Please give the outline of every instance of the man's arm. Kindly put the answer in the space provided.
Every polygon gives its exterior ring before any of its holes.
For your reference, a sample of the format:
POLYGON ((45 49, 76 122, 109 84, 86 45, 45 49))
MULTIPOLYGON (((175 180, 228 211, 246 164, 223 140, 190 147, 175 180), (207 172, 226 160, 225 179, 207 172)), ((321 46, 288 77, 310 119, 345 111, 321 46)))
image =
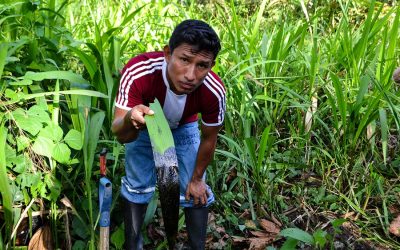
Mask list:
POLYGON ((196 165, 193 175, 188 185, 186 192, 186 199, 189 200, 191 195, 193 197, 195 205, 206 205, 208 196, 205 183, 202 179, 204 173, 207 167, 213 156, 215 150, 217 139, 218 133, 222 126, 206 126, 202 123, 201 128, 202 135, 201 136, 201 140, 197 156, 196 165))
POLYGON ((155 113, 148 107, 143 105, 137 105, 128 111, 117 107, 115 109, 114 115, 114 119, 111 127, 112 131, 116 136, 117 140, 121 143, 125 143, 133 141, 137 138, 140 129, 144 128, 145 124, 144 115, 151 115, 155 113))

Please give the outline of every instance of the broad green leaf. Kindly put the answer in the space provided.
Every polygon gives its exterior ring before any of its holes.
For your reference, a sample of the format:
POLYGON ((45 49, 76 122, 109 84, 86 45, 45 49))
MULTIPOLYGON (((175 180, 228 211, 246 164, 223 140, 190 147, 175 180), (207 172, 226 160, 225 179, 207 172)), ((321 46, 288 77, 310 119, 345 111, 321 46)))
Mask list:
POLYGON ((307 232, 298 228, 288 228, 284 229, 278 234, 284 237, 288 237, 301 241, 310 245, 312 245, 314 244, 314 240, 312 236, 307 232))
POLYGON ((68 71, 58 71, 38 72, 32 72, 30 71, 25 74, 24 79, 27 79, 35 81, 41 81, 47 79, 59 79, 68 80, 73 83, 85 84, 89 84, 89 82, 84 79, 81 75, 68 71))
POLYGON ((63 143, 57 143, 54 148, 52 154, 53 158, 58 162, 63 163, 68 163, 70 160, 71 151, 67 145, 63 143))
POLYGON ((8 144, 6 142, 5 147, 5 157, 6 161, 12 161, 17 155, 14 147, 12 147, 8 144))
POLYGON ((32 135, 37 135, 38 133, 42 128, 43 127, 42 122, 34 117, 29 117, 29 116, 25 111, 20 108, 18 108, 12 112, 12 115, 19 128, 30 133, 32 135))
POLYGON ((45 137, 39 136, 38 136, 35 141, 32 147, 33 151, 38 154, 46 157, 51 158, 53 149, 55 145, 53 141, 50 139, 45 137))
POLYGON ((73 158, 75 159, 71 159, 68 163, 68 165, 71 165, 80 163, 79 159, 73 158))
POLYGON ((123 249, 123 247, 125 240, 124 229, 121 225, 115 232, 111 234, 111 240, 110 238, 111 243, 115 246, 116 249, 123 249))
POLYGON ((16 138, 17 144, 17 151, 20 152, 30 145, 30 139, 27 137, 23 135, 21 135, 16 138))
POLYGON ((62 139, 63 135, 63 131, 60 126, 57 125, 53 123, 50 123, 40 131, 39 136, 48 138, 55 142, 59 142, 62 139))
MULTIPOLYGON (((81 240, 76 240, 78 241, 75 241, 72 247, 72 250, 82 250, 87 249, 87 244, 85 242, 81 240)), ((73 227, 73 232, 76 233, 74 232, 78 230, 74 230, 76 229, 73 227)), ((82 231, 84 231, 83 229, 82 231)))
POLYGON ((156 98, 155 102, 150 104, 150 108, 154 111, 154 115, 145 115, 146 125, 153 144, 154 142, 153 148, 157 153, 163 154, 168 148, 175 147, 174 142, 171 131, 160 104, 156 98))
POLYGON ((318 229, 313 233, 313 237, 316 245, 320 247, 320 248, 324 247, 327 241, 327 232, 320 229, 318 229))
POLYGON ((38 188, 38 192, 40 196, 44 198, 49 199, 48 195, 47 194, 46 184, 44 182, 40 182, 42 183, 39 183, 38 188))
POLYGON ((10 89, 7 88, 5 91, 5 93, 4 93, 6 98, 8 98, 12 100, 18 99, 20 95, 14 91, 10 89))
POLYGON ((82 134, 78 131, 74 129, 71 129, 64 138, 64 141, 72 148, 76 150, 80 150, 81 149, 83 145, 82 134))
POLYGON ((46 123, 50 123, 51 121, 49 114, 44 108, 38 105, 34 105, 27 111, 27 115, 28 113, 29 117, 36 118, 40 121, 46 123))
POLYGON ((15 168, 14 166, 13 171, 17 172, 18 173, 23 173, 25 171, 27 164, 25 156, 23 154, 19 154, 13 161, 14 165, 15 163, 15 168))
POLYGON ((297 246, 298 240, 293 238, 288 238, 284 243, 280 249, 281 250, 296 250, 297 248, 297 246))
POLYGON ((47 187, 50 191, 50 193, 48 196, 51 201, 57 201, 58 197, 59 198, 61 191, 61 186, 62 188, 60 181, 51 174, 47 174, 44 179, 45 183, 47 187))
POLYGON ((335 232, 338 232, 336 233, 343 231, 340 228, 347 220, 343 218, 339 218, 337 219, 336 219, 332 221, 331 222, 332 225, 335 230, 335 232))
MULTIPOLYGON (((88 232, 85 225, 84 226, 83 222, 76 217, 74 217, 72 221, 72 232, 76 235, 82 238, 83 239, 87 238, 88 234, 88 232)), ((87 247, 83 248, 86 249, 86 248, 87 247)))
POLYGON ((20 188, 28 187, 34 190, 38 189, 37 188, 37 186, 41 180, 41 175, 39 172, 35 173, 29 173, 25 172, 17 176, 16 181, 16 183, 20 185, 22 187, 20 188))

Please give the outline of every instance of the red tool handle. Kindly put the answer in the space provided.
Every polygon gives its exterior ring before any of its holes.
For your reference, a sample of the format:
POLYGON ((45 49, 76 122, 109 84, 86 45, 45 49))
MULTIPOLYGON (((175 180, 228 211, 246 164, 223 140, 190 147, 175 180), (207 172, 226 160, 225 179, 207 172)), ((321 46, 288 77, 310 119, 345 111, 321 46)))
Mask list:
POLYGON ((107 149, 105 148, 103 148, 100 154, 100 175, 102 176, 106 176, 106 159, 107 149))

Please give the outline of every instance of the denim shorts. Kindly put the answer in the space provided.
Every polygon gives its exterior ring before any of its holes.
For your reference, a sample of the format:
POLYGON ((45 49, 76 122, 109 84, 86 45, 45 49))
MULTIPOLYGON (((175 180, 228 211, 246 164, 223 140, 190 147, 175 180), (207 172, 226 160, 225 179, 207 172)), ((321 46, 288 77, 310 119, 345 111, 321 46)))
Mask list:
MULTIPOLYGON (((122 177, 121 193, 123 197, 132 202, 141 204, 145 204, 149 203, 154 193, 157 179, 151 144, 147 130, 141 130, 136 140, 125 145, 125 168, 126 176, 122 177)), ((197 122, 194 122, 182 125, 177 128, 172 130, 178 161, 180 186, 180 205, 183 207, 193 207, 193 198, 186 202, 185 195, 187 186, 193 174, 196 164, 197 154, 200 142, 200 136, 197 122)), ((209 195, 206 207, 216 200, 209 186, 207 184, 207 188, 209 195)), ((206 174, 202 177, 205 181, 206 174)))

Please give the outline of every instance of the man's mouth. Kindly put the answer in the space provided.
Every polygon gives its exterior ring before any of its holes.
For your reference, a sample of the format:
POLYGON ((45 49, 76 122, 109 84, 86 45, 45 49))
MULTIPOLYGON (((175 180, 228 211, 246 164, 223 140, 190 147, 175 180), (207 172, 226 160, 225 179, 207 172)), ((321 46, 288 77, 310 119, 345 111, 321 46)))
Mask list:
POLYGON ((186 90, 191 90, 195 87, 194 84, 186 83, 187 82, 182 82, 181 85, 182 88, 186 90))

